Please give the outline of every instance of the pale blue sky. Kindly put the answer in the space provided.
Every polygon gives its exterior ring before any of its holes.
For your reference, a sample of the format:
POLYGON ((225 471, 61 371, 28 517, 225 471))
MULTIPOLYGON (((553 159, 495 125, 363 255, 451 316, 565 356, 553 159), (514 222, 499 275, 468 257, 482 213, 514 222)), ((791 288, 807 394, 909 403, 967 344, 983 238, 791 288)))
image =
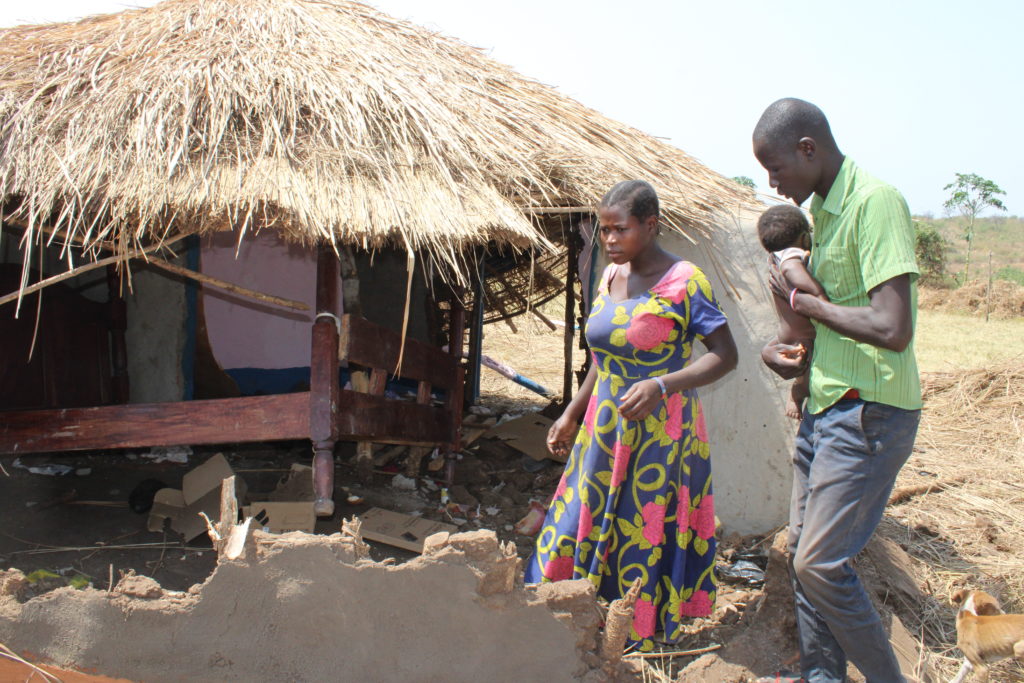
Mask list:
MULTIPOLYGON (((861 0, 857 3, 799 0, 714 2, 691 0, 635 0, 631 3, 608 0, 519 0, 513 3, 483 3, 478 0, 370 0, 380 10, 459 38, 489 52, 492 56, 614 118, 674 143, 725 176, 748 175, 767 193, 767 179, 750 152, 750 131, 764 107, 778 97, 798 96, 820 105, 829 117, 841 148, 866 168, 903 191, 913 212, 942 214, 943 188, 958 172, 974 172, 996 181, 1007 193, 1005 202, 1010 214, 1024 214, 1024 134, 1020 131, 1024 112, 1024 3, 1007 0, 980 0, 976 2, 861 0)), ((30 4, 0 7, 0 27, 24 21, 61 21, 92 13, 117 11, 131 4, 118 0, 35 0, 30 4)))

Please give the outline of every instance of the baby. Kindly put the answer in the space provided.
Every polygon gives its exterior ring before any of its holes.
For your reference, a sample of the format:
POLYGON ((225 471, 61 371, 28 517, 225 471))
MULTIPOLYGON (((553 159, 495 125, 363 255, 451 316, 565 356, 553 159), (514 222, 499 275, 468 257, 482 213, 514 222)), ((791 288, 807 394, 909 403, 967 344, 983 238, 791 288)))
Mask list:
MULTIPOLYGON (((757 225, 759 238, 764 248, 768 251, 770 260, 779 270, 791 287, 827 300, 823 287, 813 278, 807 267, 811 244, 810 226, 803 212, 797 206, 782 204, 771 207, 760 216, 757 225)), ((804 355, 810 357, 816 332, 810 320, 794 311, 789 301, 775 294, 774 301, 780 320, 779 343, 802 346, 804 355)), ((807 372, 794 381, 786 408, 786 415, 799 421, 803 402, 809 394, 809 378, 807 372)))

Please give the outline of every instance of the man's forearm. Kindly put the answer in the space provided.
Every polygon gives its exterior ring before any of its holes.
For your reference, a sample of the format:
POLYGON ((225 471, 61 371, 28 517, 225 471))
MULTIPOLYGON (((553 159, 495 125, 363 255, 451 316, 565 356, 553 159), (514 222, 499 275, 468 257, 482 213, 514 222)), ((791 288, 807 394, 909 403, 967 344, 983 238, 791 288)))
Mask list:
POLYGON ((795 310, 854 340, 894 351, 902 351, 910 344, 912 333, 909 276, 902 275, 881 284, 869 293, 871 301, 869 306, 852 307, 838 305, 798 292, 794 297, 795 310))

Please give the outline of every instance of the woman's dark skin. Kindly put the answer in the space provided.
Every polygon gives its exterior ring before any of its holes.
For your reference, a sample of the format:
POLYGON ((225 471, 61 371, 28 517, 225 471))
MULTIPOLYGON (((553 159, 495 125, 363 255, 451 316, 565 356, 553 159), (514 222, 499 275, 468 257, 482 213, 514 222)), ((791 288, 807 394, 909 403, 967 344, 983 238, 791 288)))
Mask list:
MULTIPOLYGON (((599 209, 599 237, 610 261, 621 267, 609 284, 609 293, 612 304, 639 296, 654 286, 679 259, 657 245, 658 217, 652 216, 641 222, 620 204, 599 209)), ((710 384, 736 368, 738 353, 728 325, 724 324, 702 339, 708 353, 681 370, 661 376, 668 392, 677 392, 710 384)), ((572 447, 578 427, 596 383, 597 368, 592 364, 579 390, 560 417, 549 430, 547 444, 551 454, 566 456, 572 447)), ((654 379, 635 382, 619 399, 619 414, 628 420, 641 420, 650 415, 662 399, 661 387, 654 379)))

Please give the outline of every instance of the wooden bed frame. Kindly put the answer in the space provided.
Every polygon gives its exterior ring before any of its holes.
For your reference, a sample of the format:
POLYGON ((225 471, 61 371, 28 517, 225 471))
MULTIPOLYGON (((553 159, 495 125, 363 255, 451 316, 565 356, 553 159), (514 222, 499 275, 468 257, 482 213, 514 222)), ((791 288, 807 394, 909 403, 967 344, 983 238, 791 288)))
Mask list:
MULTIPOLYGON (((39 410, 0 411, 0 454, 16 455, 24 453, 305 439, 312 441, 317 515, 333 515, 334 445, 344 440, 440 447, 449 456, 459 449, 465 371, 460 364, 465 316, 463 309, 453 300, 448 352, 408 338, 356 316, 318 313, 312 328, 310 391, 288 394, 144 404, 126 404, 39 410), (385 398, 385 382, 391 374, 418 382, 416 402, 385 398), (338 380, 339 361, 346 361, 351 369, 369 374, 369 392, 342 390, 338 380), (444 391, 443 403, 432 398, 435 388, 444 391)), ((318 254, 316 308, 321 312, 338 310, 338 259, 332 250, 322 248, 318 254)), ((452 477, 450 458, 447 477, 452 477)))

